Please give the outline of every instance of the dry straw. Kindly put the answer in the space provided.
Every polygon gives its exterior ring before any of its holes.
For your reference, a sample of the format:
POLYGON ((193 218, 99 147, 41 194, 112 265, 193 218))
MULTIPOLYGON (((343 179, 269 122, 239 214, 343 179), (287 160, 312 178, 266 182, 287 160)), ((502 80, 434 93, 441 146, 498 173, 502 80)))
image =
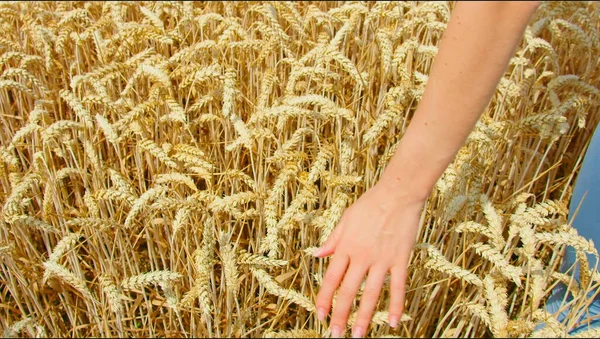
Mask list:
MULTIPOLYGON (((330 335, 327 325, 316 320, 315 299, 330 259, 316 259, 310 254, 327 239, 348 207, 377 182, 397 147, 421 98, 454 2, 41 2, 4 2, 0 4, 0 116, 0 278, 6 286, 1 318, 5 336, 104 337, 324 337, 330 335)), ((404 320, 396 330, 388 327, 389 283, 385 286, 367 335, 374 337, 489 337, 566 336, 590 301, 585 292, 600 282, 596 268, 587 266, 584 253, 597 254, 594 245, 571 228, 567 207, 589 138, 599 119, 600 4, 593 2, 543 2, 528 28, 479 123, 428 198, 408 270, 404 320), (561 280, 575 296, 564 322, 542 311, 550 290, 561 280), (583 271, 581 284, 558 272, 564 247, 575 246, 583 271)))

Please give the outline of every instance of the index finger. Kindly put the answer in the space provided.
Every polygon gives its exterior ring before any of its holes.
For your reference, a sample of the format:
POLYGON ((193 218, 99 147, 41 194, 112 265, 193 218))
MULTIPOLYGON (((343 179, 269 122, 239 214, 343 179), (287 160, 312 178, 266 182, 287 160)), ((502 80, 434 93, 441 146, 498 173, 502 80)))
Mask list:
POLYGON ((348 256, 340 254, 336 254, 327 269, 322 285, 317 296, 317 315, 319 320, 323 321, 329 312, 333 296, 345 273, 349 262, 348 256))

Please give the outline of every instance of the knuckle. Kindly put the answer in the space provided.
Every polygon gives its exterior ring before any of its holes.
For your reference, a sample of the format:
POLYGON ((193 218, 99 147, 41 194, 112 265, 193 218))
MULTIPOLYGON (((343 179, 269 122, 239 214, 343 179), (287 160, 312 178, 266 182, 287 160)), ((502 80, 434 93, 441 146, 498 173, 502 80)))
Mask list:
POLYGON ((398 301, 390 304, 389 309, 389 314, 398 316, 399 319, 404 310, 404 306, 403 302, 399 301, 398 301))
POLYGON ((322 293, 319 293, 317 297, 316 306, 319 307, 328 307, 330 303, 330 298, 329 296, 322 293))
POLYGON ((325 275, 325 276, 323 279, 323 286, 330 286, 337 287, 339 279, 338 280, 338 275, 333 271, 329 270, 325 275))
POLYGON ((332 295, 334 293, 330 292, 330 290, 331 289, 321 288, 317 295, 316 302, 319 306, 323 306, 327 304, 331 303, 332 295))
POLYGON ((395 282, 390 284, 390 289, 394 291, 395 292, 404 294, 406 289, 404 282, 395 282))
POLYGON ((364 289, 362 294, 364 299, 376 299, 378 298, 381 290, 376 288, 370 287, 364 289))
POLYGON ((390 284, 390 289, 399 292, 404 292, 404 291, 406 288, 405 283, 405 279, 391 279, 390 284))
POLYGON ((339 289, 339 293, 338 291, 340 297, 349 298, 353 298, 355 295, 355 293, 353 289, 346 285, 342 285, 339 289))

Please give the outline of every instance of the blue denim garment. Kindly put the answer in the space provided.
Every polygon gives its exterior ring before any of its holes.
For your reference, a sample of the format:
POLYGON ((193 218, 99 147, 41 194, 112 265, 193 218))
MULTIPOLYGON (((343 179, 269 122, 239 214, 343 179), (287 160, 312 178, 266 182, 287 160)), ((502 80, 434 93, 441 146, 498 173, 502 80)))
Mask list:
MULTIPOLYGON (((597 250, 600 243, 600 133, 597 127, 584 158, 581 170, 577 179, 569 208, 569 216, 573 219, 572 226, 577 230, 579 235, 592 240, 597 250)), ((575 334, 600 326, 600 293, 593 291, 587 296, 591 297, 596 294, 594 300, 587 310, 587 314, 583 314, 580 319, 580 325, 569 332, 569 334, 575 334)), ((556 314, 563 305, 574 299, 570 293, 565 297, 567 287, 563 284, 559 284, 553 290, 546 304, 546 310, 552 314, 556 314)), ((576 260, 576 254, 575 249, 569 246, 566 250, 560 270, 564 273, 572 267, 576 260)), ((588 261, 591 269, 597 266, 596 258, 588 253, 588 261)), ((575 280, 579 281, 579 269, 576 265, 571 271, 575 280)), ((567 314, 569 309, 565 309, 556 318, 562 322, 567 314)))

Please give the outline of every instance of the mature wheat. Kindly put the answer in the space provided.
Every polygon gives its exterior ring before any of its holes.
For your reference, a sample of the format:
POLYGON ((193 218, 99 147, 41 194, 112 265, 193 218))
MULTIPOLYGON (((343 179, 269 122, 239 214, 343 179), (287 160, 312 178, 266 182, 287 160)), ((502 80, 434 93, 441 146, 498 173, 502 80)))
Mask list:
MULTIPOLYGON (((6 2, 0 3, 0 230, 1 325, 6 336, 119 337, 327 337, 327 324, 316 320, 315 299, 331 258, 317 259, 311 255, 339 223, 346 208, 378 181, 411 121, 429 79, 430 70, 455 3, 451 2, 6 2)), ((594 244, 576 233, 567 208, 589 138, 599 120, 600 5, 594 2, 544 2, 538 9, 480 121, 429 196, 421 220, 417 243, 408 266, 404 321, 395 330, 388 326, 389 283, 387 278, 367 336, 398 337, 567 336, 590 301, 588 292, 598 287, 600 275, 584 254, 597 255, 594 244), (563 282, 575 299, 561 307, 568 312, 564 320, 543 312, 545 301, 557 283, 563 282), (559 271, 563 250, 569 245, 576 248, 581 282, 559 271)), ((352 308, 350 325, 358 311, 352 308)))

